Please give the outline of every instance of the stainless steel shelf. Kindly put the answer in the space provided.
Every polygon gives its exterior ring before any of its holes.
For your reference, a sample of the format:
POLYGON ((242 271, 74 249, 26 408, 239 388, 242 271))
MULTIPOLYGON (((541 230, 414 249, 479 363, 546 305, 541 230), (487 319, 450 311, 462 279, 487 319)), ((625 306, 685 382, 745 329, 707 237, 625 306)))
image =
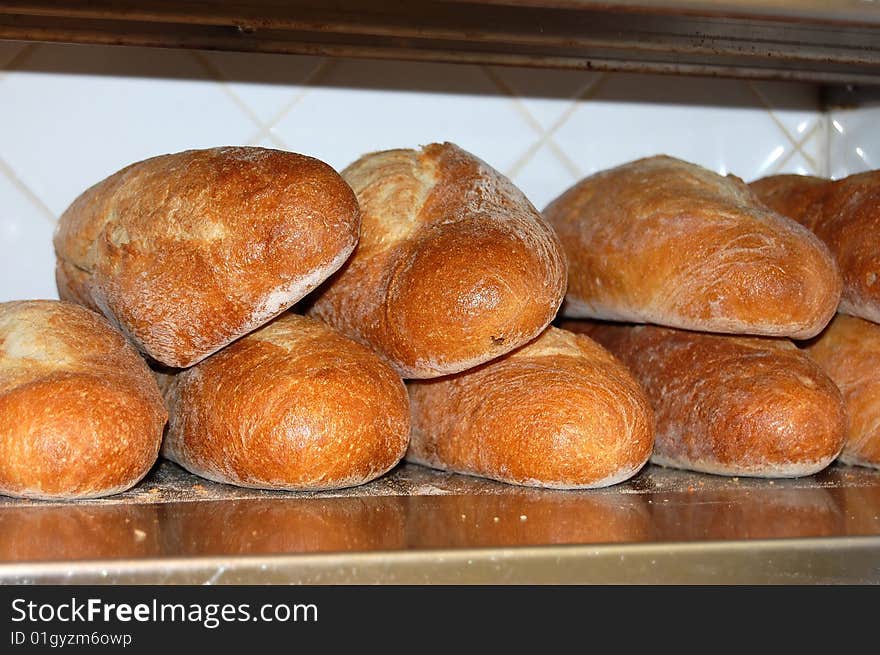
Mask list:
POLYGON ((55 504, 3 499, 0 503, 0 582, 79 583, 644 583, 880 583, 880 471, 835 466, 815 477, 793 480, 765 480, 724 478, 650 467, 628 483, 604 490, 569 492, 520 488, 406 465, 372 484, 339 492, 301 494, 257 491, 209 483, 164 462, 138 488, 116 497, 93 501, 55 504))
POLYGON ((8 1, 0 4, 0 39, 72 42, 430 60, 609 70, 787 79, 843 83, 880 83, 880 7, 871 0, 724 0, 482 1, 436 0, 420 3, 339 0, 332 3, 272 0, 232 3, 215 0, 96 0, 58 3, 47 0, 8 1))

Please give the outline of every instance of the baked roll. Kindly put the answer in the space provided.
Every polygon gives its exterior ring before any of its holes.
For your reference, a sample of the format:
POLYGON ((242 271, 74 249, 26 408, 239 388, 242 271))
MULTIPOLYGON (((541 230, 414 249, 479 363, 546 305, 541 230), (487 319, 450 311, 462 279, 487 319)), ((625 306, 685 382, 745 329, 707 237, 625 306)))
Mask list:
POLYGON ((401 378, 366 347, 349 340, 319 321, 288 313, 190 368, 172 374, 157 373, 171 416, 161 454, 195 474, 214 481, 252 488, 291 490, 324 490, 363 484, 389 471, 403 456, 408 443, 410 419, 406 392, 401 378))
POLYGON ((631 478, 648 461, 653 441, 653 418, 649 403, 637 382, 619 361, 590 339, 551 327, 527 346, 477 368, 440 379, 408 382, 414 429, 406 460, 438 469, 489 478, 513 484, 564 489, 603 487, 631 478))
POLYGON ((56 278, 60 296, 103 312, 141 351, 165 366, 188 367, 251 331, 293 305, 343 264, 358 242, 359 210, 352 190, 331 167, 315 159, 298 154, 253 147, 226 147, 164 155, 131 165, 83 192, 61 216, 54 240, 57 257, 56 278))
POLYGON ((839 458, 844 463, 880 468, 880 325, 854 317, 841 314, 836 317, 822 334, 807 347, 807 352, 831 378, 842 392, 846 405, 849 421, 846 443, 839 458))
POLYGON ((771 208, 799 222, 812 231, 827 244, 835 258, 843 277, 843 290, 839 308, 840 312, 880 323, 880 171, 871 171, 850 176, 837 182, 808 176, 788 175, 773 176, 753 182, 750 187, 771 208))
POLYGON ((405 378, 430 378, 466 370, 506 353, 536 337, 552 320, 564 296, 567 266, 557 236, 522 193, 510 181, 472 155, 451 144, 432 144, 420 150, 393 150, 366 155, 343 171, 343 176, 356 192, 363 214, 362 236, 357 250, 345 267, 324 287, 306 312, 327 322, 350 337, 373 348, 405 378))
POLYGON ((662 325, 701 331, 807 338, 816 335, 834 315, 840 297, 841 279, 828 248, 806 228, 766 208, 739 178, 720 176, 703 168, 663 155, 629 163, 584 179, 551 203, 543 213, 559 234, 569 260, 569 287, 562 313, 569 318, 591 318, 662 325))
POLYGON ((0 494, 37 499, 71 499, 94 498, 118 493, 135 485, 156 462, 167 414, 154 378, 136 351, 103 317, 83 307, 65 302, 43 300, 0 303, 0 494))
POLYGON ((839 454, 844 443, 847 419, 841 393, 819 366, 789 340, 712 335, 650 326, 630 326, 567 321, 563 325, 568 329, 588 334, 627 364, 648 395, 656 417, 657 432, 651 461, 660 465, 728 476, 795 477, 813 474, 828 466, 839 454))

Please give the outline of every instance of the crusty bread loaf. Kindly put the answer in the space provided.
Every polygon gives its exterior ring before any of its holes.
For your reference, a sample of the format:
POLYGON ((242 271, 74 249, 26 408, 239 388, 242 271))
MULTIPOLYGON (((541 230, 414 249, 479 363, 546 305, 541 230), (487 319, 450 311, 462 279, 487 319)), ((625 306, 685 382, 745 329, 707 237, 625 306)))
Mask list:
POLYGON ((748 185, 758 198, 774 211, 790 218, 809 228, 821 214, 821 208, 829 187, 829 180, 821 177, 791 174, 782 174, 766 177, 752 182, 748 185))
POLYGON ((318 160, 292 153, 253 147, 228 147, 184 152, 156 157, 127 167, 82 193, 61 217, 55 237, 57 283, 60 296, 101 311, 125 333, 141 351, 167 366, 188 367, 286 310, 342 265, 357 243, 360 215, 353 192, 333 169, 318 160))
POLYGON ((590 335, 622 360, 641 383, 651 401, 655 413, 657 430, 652 461, 661 465, 723 475, 767 477, 793 477, 809 475, 823 469, 835 459, 842 448, 846 429, 846 416, 840 391, 812 360, 788 340, 713 335, 649 326, 632 326, 565 321, 565 328, 590 335))
POLYGON ((841 280, 827 247, 801 225, 766 209, 737 177, 723 177, 695 165, 661 156, 644 159, 585 178, 550 204, 543 213, 558 231, 569 261, 569 287, 562 313, 571 318, 593 318, 656 324, 703 331, 807 338, 816 335, 833 316, 840 296, 841 280))
POLYGON ((432 144, 420 150, 394 150, 366 155, 343 171, 343 176, 356 192, 363 214, 362 237, 354 256, 319 294, 309 311, 360 342, 370 345, 405 378, 429 378, 465 370, 510 351, 538 335, 554 316, 563 298, 566 281, 566 264, 557 236, 519 190, 488 165, 452 144, 432 144))
POLYGON ((550 327, 532 343, 508 355, 474 369, 440 379, 408 383, 414 428, 406 460, 435 468, 485 477, 514 484, 555 488, 589 488, 611 485, 632 477, 644 464, 650 455, 653 438, 653 419, 647 398, 624 366, 590 339, 550 327))
POLYGON ((840 312, 880 323, 880 171, 871 171, 850 176, 835 182, 814 177, 791 175, 772 176, 751 183, 752 190, 772 209, 792 218, 807 227, 826 243, 835 257, 843 278, 843 291, 839 308, 840 312))
POLYGON ((392 468, 405 453, 409 432, 409 410, 405 388, 399 376, 367 348, 348 339, 319 321, 288 313, 191 368, 172 374, 159 373, 160 384, 170 410, 169 424, 162 450, 163 455, 199 476, 219 482, 264 489, 315 490, 353 486, 372 480, 392 468))
POLYGON ((74 304, 55 301, 17 301, 0 304, 0 494, 41 499, 93 498, 121 492, 137 483, 156 461, 167 415, 156 384, 142 358, 103 317, 74 304))
POLYGON ((854 317, 839 314, 822 334, 807 347, 808 353, 832 379, 842 392, 849 417, 849 425, 846 443, 839 459, 846 463, 880 468, 880 325, 854 317))

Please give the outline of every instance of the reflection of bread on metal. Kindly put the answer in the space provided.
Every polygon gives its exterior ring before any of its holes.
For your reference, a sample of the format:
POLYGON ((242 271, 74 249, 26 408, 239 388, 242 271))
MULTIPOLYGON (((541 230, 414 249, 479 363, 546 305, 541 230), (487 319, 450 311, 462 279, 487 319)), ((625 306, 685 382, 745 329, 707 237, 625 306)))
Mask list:
MULTIPOLYGON (((880 486, 877 485, 876 478, 872 477, 868 483, 860 486, 843 485, 838 492, 840 499, 841 509, 845 522, 845 534, 854 536, 863 535, 877 535, 880 531, 880 513, 878 509, 880 505, 880 486)), ((848 469, 853 472, 858 469, 848 469)), ((842 467, 843 471, 848 470, 842 467)))
POLYGON ((657 531, 657 538, 663 540, 748 539, 822 536, 839 534, 844 524, 844 515, 829 490, 798 488, 770 488, 742 484, 742 488, 718 490, 699 489, 698 493, 653 494, 651 506, 652 521, 657 531))
POLYGON ((475 494, 464 496, 415 496, 407 499, 408 515, 408 543, 410 547, 428 548, 437 547, 525 546, 532 545, 647 541, 654 537, 644 499, 637 494, 611 494, 529 489, 512 489, 495 494, 475 494))
POLYGON ((164 517, 165 528, 163 532, 166 547, 183 555, 258 555, 278 553, 322 552, 402 549, 406 547, 405 508, 403 497, 303 498, 270 498, 181 503, 169 506, 164 517))
POLYGON ((57 561, 90 560, 106 558, 133 558, 161 556, 159 519, 162 513, 157 505, 124 505, 120 504, 44 506, 30 504, 26 506, 0 508, 0 561, 57 561))

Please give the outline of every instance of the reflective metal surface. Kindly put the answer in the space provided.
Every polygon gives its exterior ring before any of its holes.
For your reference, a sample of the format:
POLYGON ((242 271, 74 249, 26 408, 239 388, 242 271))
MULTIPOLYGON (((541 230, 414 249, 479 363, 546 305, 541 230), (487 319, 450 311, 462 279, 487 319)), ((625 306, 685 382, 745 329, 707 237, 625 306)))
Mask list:
POLYGON ((298 582, 326 583, 387 582, 880 582, 880 471, 836 466, 812 478, 773 481, 714 477, 651 467, 626 484, 603 490, 569 492, 518 488, 469 477, 444 474, 409 465, 367 486, 332 493, 302 494, 256 491, 209 483, 165 462, 134 490, 109 499, 59 504, 0 499, 0 582, 298 582))

